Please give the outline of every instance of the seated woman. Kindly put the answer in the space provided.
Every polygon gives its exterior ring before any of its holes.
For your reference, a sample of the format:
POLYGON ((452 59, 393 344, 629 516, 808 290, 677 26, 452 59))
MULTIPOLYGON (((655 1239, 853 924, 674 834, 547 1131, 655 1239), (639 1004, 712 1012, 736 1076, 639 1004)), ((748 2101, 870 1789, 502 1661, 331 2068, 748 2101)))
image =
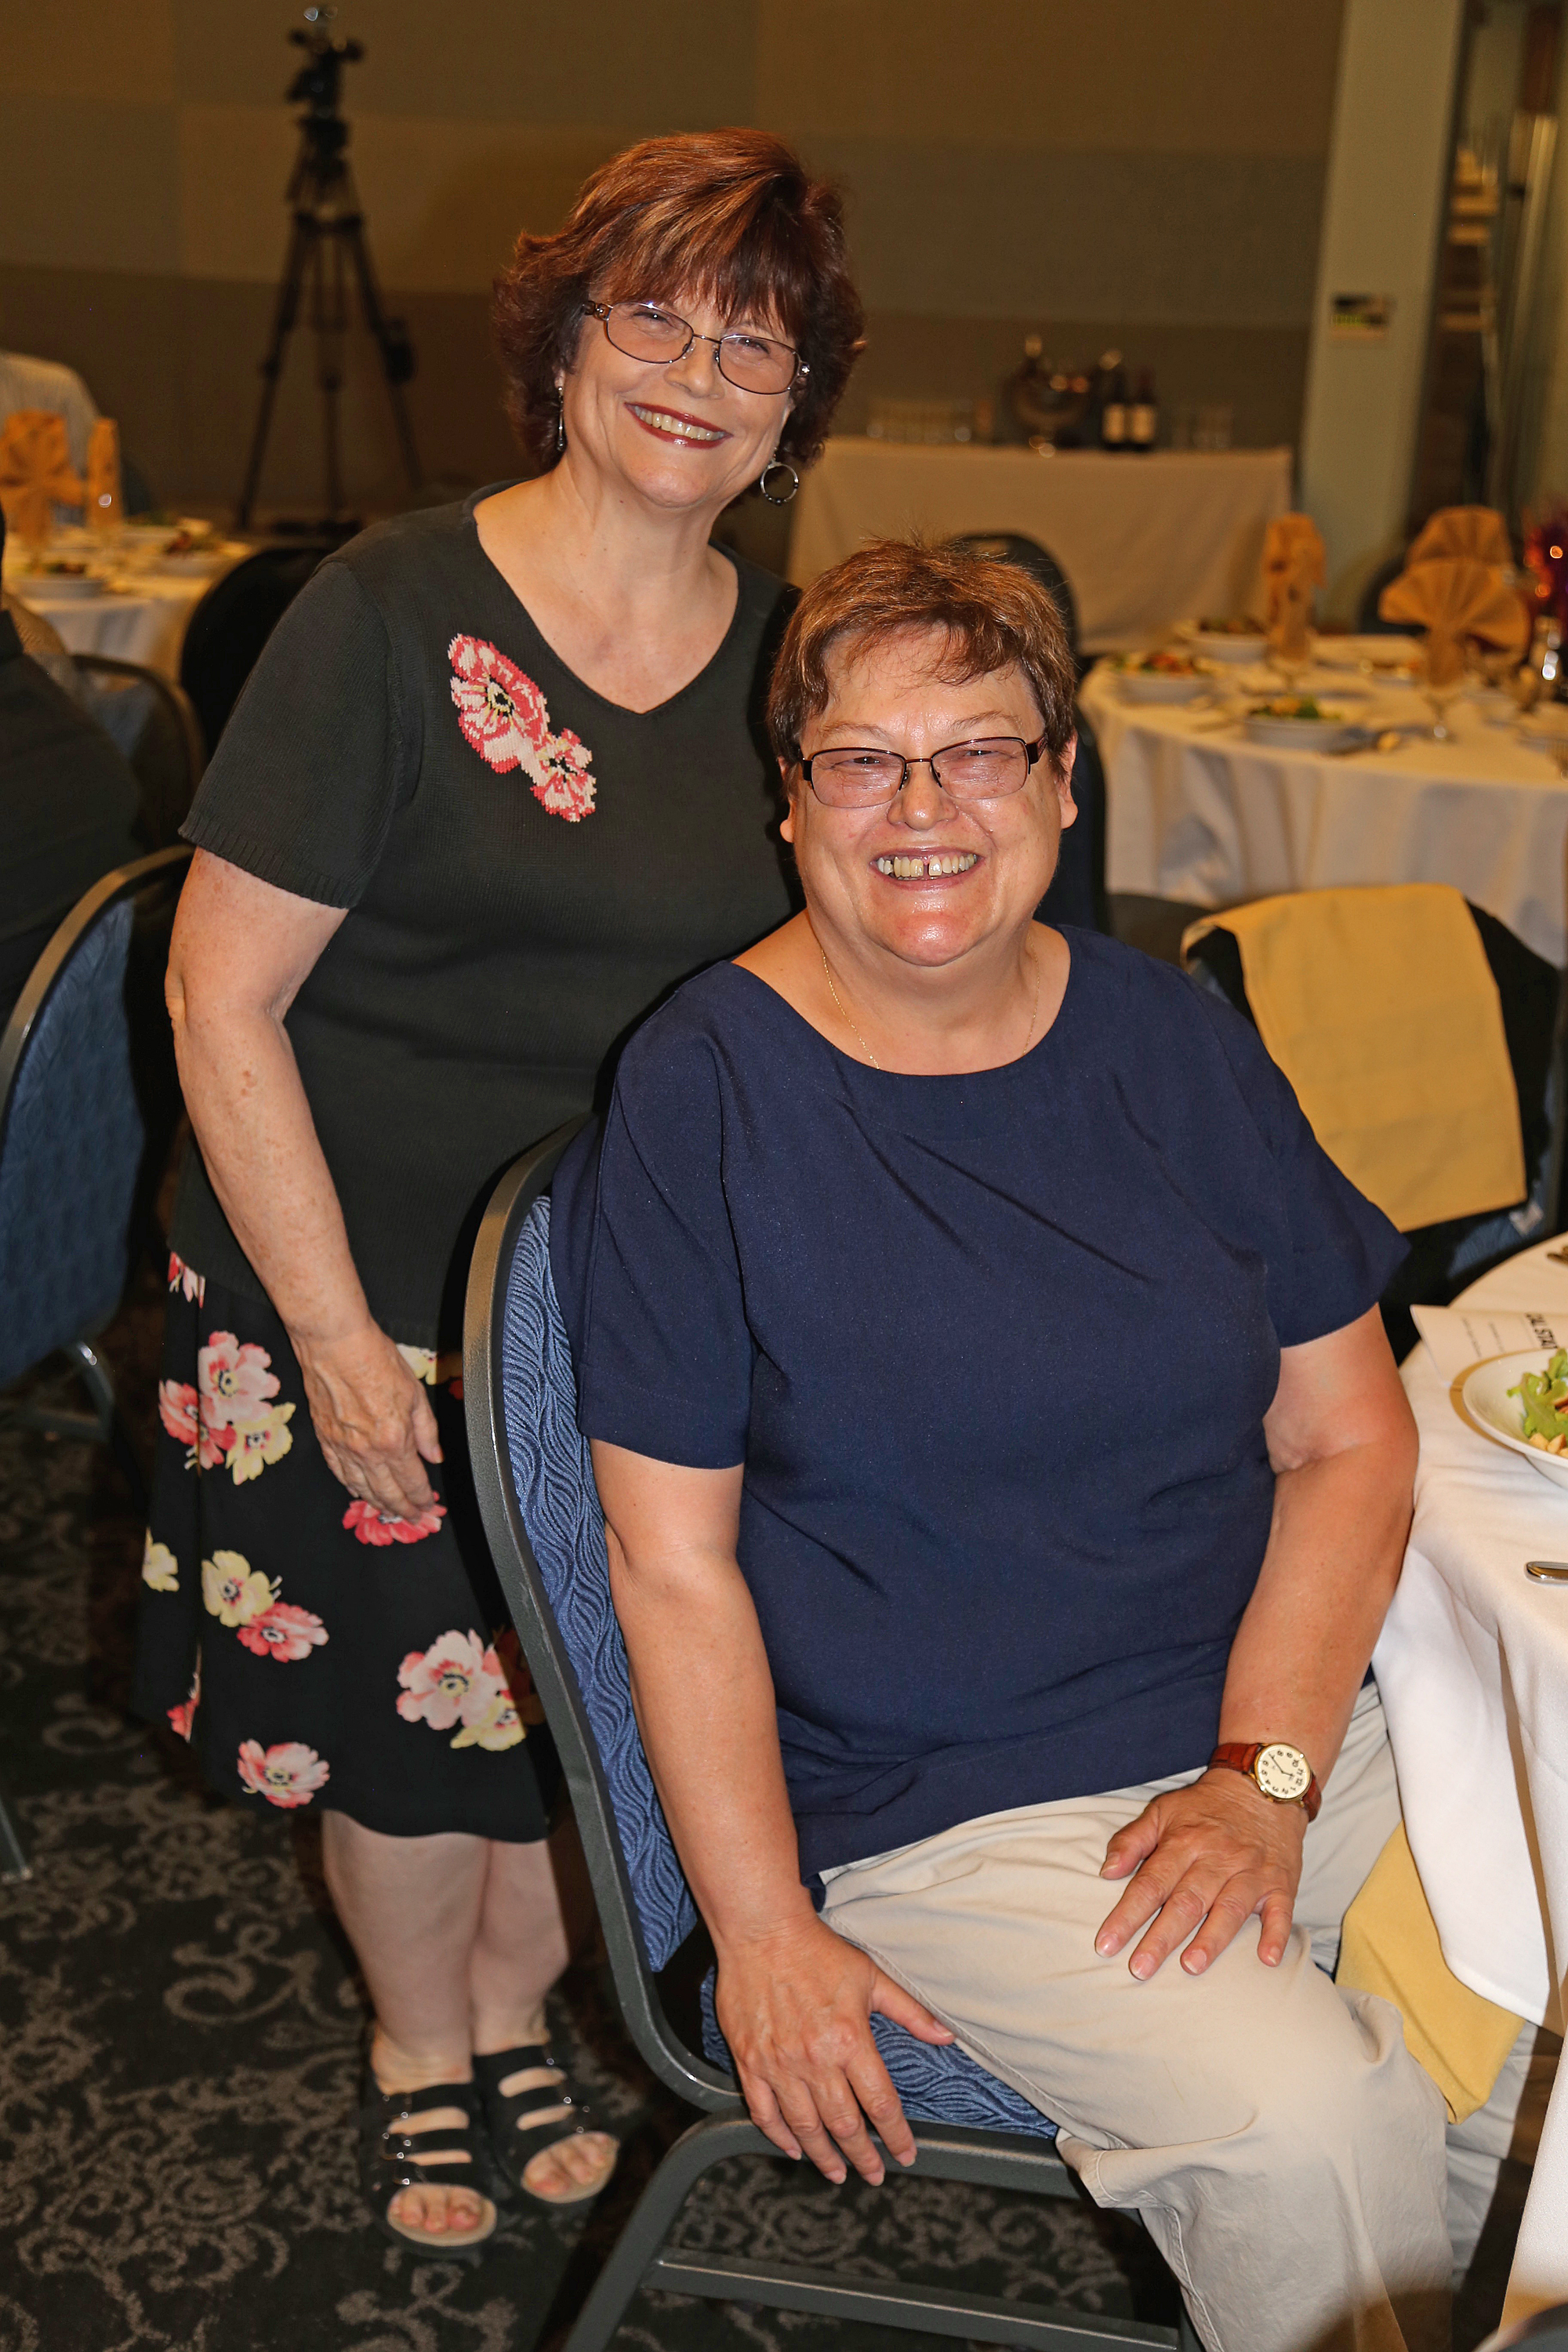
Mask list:
POLYGON ((552 1250, 608 1530, 611 1570, 646 1746, 676 1843, 719 1954, 718 2010, 756 2124, 836 2181, 912 2158, 912 2140, 867 2023, 875 2010, 930 2042, 952 2039, 1061 2125, 1059 2147, 1100 2204, 1139 2209, 1182 2283, 1205 2343, 1230 2350, 1436 2339, 1447 2281, 1442 2099, 1405 2049, 1395 2011, 1330 1981, 1343 1913, 1399 1818, 1394 1772, 1369 1657, 1397 1576, 1409 1517, 1415 1436, 1374 1303, 1403 1244, 1327 1160, 1253 1032, 1175 971, 1100 937, 1032 920, 1070 821, 1071 667, 1050 600, 1025 573, 954 551, 885 543, 855 555, 806 590, 784 641, 768 706, 806 911, 678 992, 625 1052, 601 1143, 575 1146, 556 1180, 552 1250))

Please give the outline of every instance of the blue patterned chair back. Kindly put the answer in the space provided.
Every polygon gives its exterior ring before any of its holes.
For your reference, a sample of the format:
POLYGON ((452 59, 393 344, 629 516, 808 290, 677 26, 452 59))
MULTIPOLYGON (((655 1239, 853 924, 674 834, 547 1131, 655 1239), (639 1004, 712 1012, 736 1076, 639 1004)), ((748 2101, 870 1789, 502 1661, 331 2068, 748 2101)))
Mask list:
MULTIPOLYGON (((563 1642, 569 1654, 604 1772, 649 1969, 665 1968, 697 1923, 697 1915, 653 1783, 633 1710, 625 1646, 611 1597, 604 1525, 586 1442, 577 1425, 574 1370, 549 1263, 549 1199, 542 1197, 528 1210, 504 1281, 500 1375, 510 1470, 521 1516, 563 1642)), ((1033 2106, 952 2045, 928 2046, 879 2015, 872 2030, 908 2113, 931 2120, 1048 2138, 1057 2128, 1033 2106)), ((711 1975, 702 1990, 705 2048, 714 2063, 734 2072, 714 2015, 711 1975)))
MULTIPOLYGON (((132 1211, 146 1135, 132 1072, 125 984, 133 919, 132 902, 124 897, 82 933, 28 1028, 0 1116, 0 1294, 6 1305, 0 1325, 0 1390, 61 1346, 96 1330, 114 1314, 126 1280, 132 1211)), ((26 992, 13 1021, 26 1011, 26 992)))

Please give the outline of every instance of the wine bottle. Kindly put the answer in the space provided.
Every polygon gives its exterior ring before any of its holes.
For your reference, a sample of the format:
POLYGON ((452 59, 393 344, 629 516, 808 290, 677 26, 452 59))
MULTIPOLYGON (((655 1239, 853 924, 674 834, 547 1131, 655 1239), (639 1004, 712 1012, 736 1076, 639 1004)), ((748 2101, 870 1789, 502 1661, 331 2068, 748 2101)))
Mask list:
POLYGON ((1123 451, 1127 446, 1128 431, 1127 378, 1121 352, 1109 350, 1101 358, 1100 445, 1108 451, 1123 451))
POLYGON ((1140 372, 1133 401, 1129 416, 1129 442, 1131 448, 1142 455, 1153 450, 1158 434, 1158 409, 1152 372, 1146 367, 1140 372))

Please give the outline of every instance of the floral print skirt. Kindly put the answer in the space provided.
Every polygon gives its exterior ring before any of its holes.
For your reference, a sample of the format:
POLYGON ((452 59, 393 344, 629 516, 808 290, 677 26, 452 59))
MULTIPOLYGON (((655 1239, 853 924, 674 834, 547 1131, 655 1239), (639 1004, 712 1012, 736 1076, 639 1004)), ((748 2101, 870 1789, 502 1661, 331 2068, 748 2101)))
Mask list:
POLYGON ((445 1460, 430 1473, 440 1500, 416 1522, 383 1518, 373 1505, 352 1499, 328 1469, 312 1426, 299 1364, 272 1308, 212 1282, 172 1257, 157 1457, 144 1557, 133 1706, 192 1742, 210 1786, 231 1799, 287 1812, 307 1806, 342 1811, 369 1828, 400 1836, 457 1832, 527 1843, 545 1835, 560 1770, 487 1554, 468 1479, 460 1383, 429 1349, 402 1349, 415 1373, 430 1384, 445 1460))

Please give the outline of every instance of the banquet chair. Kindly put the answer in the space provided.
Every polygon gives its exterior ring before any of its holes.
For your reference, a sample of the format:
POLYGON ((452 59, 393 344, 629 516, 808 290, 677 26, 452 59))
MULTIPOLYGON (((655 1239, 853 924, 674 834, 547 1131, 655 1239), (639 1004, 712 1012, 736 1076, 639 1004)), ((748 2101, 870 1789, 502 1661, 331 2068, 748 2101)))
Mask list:
POLYGON ((213 583, 192 613, 182 646, 180 684, 195 710, 210 757, 270 632, 321 561, 340 542, 321 540, 261 548, 213 583))
MULTIPOLYGON (((1062 836, 1057 871, 1037 912, 1037 919, 1049 923, 1065 922, 1110 933, 1111 926, 1106 887, 1106 783, 1095 732, 1081 709, 1075 709, 1078 744, 1071 781, 1079 817, 1062 836)), ((1078 671, 1082 674, 1077 607, 1070 583, 1049 551, 1023 533, 962 534, 950 543, 984 558, 1013 563, 1029 572, 1050 594, 1061 618, 1078 671)))
MULTIPOLYGON (((712 2165, 742 2155, 784 2158, 750 2121, 713 2017, 711 1974, 703 1988, 705 2055, 690 2048, 672 2026, 657 1982, 697 1926, 697 1915, 657 1798, 632 1708, 626 1655, 612 1601, 603 1523, 586 1444, 576 1424, 574 1370, 550 1271, 547 1187, 577 1120, 527 1150, 499 1181, 483 1218, 469 1271, 464 1328, 464 1394, 477 1499, 495 1568, 563 1764, 625 2022, 649 2070, 700 2114, 658 2165, 572 2326, 563 2352, 603 2352, 640 2287, 1056 2352, 1086 2352, 1089 2346, 1197 2346, 1184 2310, 1180 2330, 981 2295, 685 2249, 668 2242, 690 2189, 712 2165)), ((915 2133, 918 2174, 1058 2198, 1081 2194, 1054 2147, 1055 2125, 953 2046, 927 2046, 879 2015, 871 2028, 915 2133)))
POLYGON ((1405 570, 1405 556, 1403 549, 1379 565, 1368 580, 1358 603, 1355 628, 1359 635, 1409 635, 1405 625, 1383 618, 1379 609, 1382 593, 1405 570))
POLYGON ((140 787, 139 826, 148 848, 161 848, 174 844, 206 761, 201 725, 184 689, 148 667, 88 652, 72 656, 83 703, 128 761, 140 787))
MULTIPOLYGON (((1568 976, 1539 956, 1489 911, 1466 901, 1499 992, 1507 1048, 1518 1098, 1529 1192, 1519 1207, 1450 1219, 1409 1232, 1410 1254, 1391 1279, 1380 1303, 1397 1353, 1415 1341, 1408 1309, 1415 1305, 1443 1305, 1490 1266, 1562 1230, 1565 1139, 1568 1135, 1568 976)), ((1239 947, 1221 924, 1197 942, 1186 961, 1200 984, 1223 996, 1257 1026, 1247 994, 1239 947)))

